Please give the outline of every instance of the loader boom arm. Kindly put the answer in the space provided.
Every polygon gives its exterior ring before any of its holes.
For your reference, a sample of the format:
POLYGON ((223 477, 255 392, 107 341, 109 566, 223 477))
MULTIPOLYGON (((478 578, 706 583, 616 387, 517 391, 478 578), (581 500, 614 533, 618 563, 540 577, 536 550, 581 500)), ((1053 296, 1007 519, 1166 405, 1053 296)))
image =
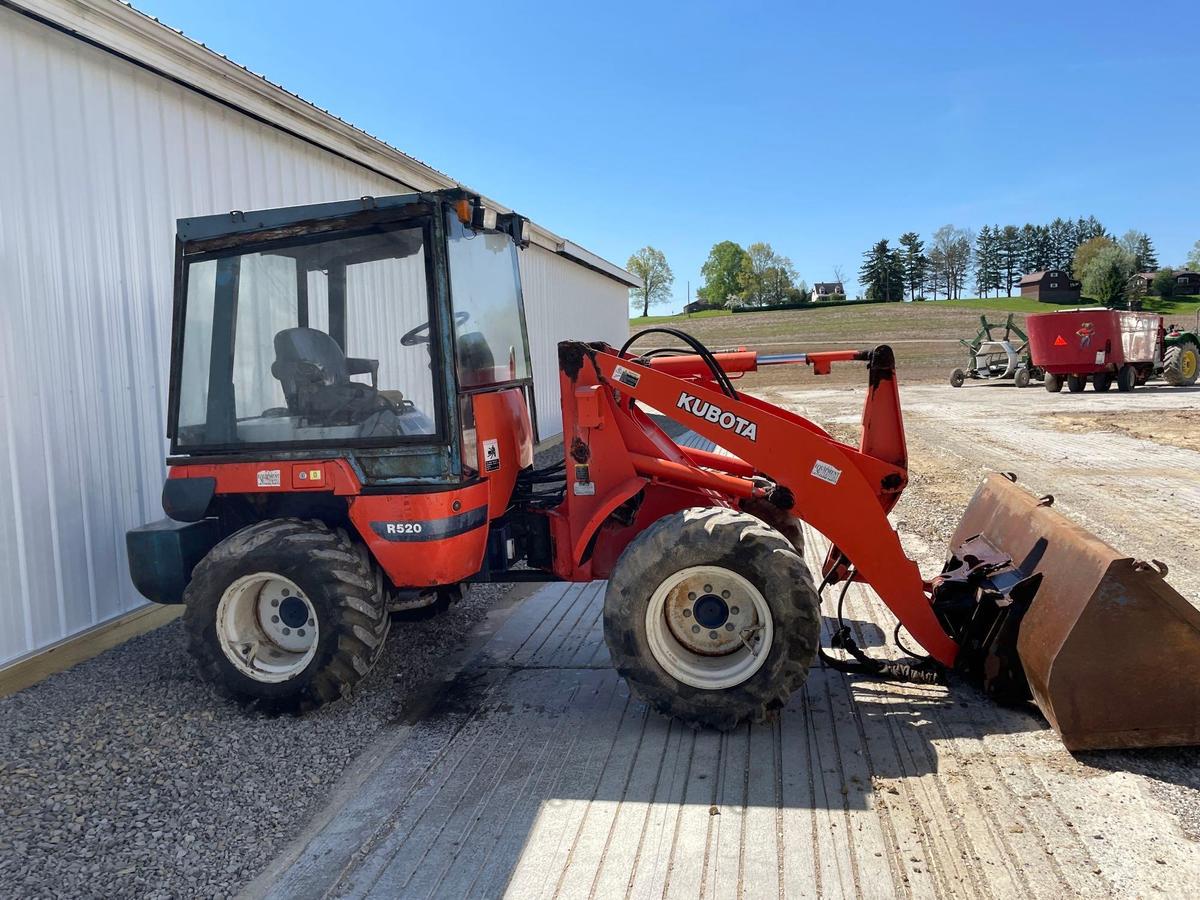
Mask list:
MULTIPOLYGON (((790 512, 824 534, 853 565, 858 579, 870 584, 912 635, 938 661, 952 666, 959 648, 935 618, 919 568, 906 556, 887 516, 907 483, 907 460, 893 354, 885 345, 873 350, 794 355, 785 362, 810 364, 818 373, 827 372, 832 361, 855 360, 867 362, 869 382, 858 449, 837 441, 815 424, 799 415, 749 396, 730 397, 720 390, 699 356, 671 356, 639 360, 602 345, 575 345, 582 353, 581 366, 563 382, 565 441, 590 443, 593 430, 616 427, 625 435, 632 474, 643 483, 654 482, 713 492, 730 502, 763 494, 751 474, 762 474, 790 493, 790 512), (629 446, 632 429, 646 431, 649 420, 634 406, 634 400, 661 413, 733 454, 732 459, 689 451, 649 455, 629 446)), ((752 352, 741 351, 728 361, 734 370, 751 371, 757 363, 752 352)), ((621 489, 627 494, 634 486, 626 482, 621 489)), ((646 435, 661 444, 661 435, 646 435)))

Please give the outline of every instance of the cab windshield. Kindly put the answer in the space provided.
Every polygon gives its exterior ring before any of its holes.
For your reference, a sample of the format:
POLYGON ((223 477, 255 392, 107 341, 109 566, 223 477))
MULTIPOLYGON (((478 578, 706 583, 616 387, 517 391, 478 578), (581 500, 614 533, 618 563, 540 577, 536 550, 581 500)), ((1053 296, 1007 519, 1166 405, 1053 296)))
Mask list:
POLYGON ((267 443, 428 441, 440 431, 429 336, 431 316, 427 229, 409 224, 401 227, 375 227, 325 238, 313 237, 253 250, 224 252, 187 263, 176 441, 181 448, 267 443))

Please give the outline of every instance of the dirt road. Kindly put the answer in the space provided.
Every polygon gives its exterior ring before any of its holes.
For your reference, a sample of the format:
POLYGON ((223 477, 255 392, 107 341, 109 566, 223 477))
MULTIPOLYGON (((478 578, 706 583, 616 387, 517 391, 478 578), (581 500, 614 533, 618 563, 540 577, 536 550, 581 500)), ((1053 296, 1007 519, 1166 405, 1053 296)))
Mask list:
MULTIPOLYGON (((941 557, 957 516, 986 472, 1012 471, 1031 492, 1054 494, 1057 508, 1113 545, 1137 558, 1163 560, 1171 568, 1169 581, 1194 602, 1200 600, 1200 451, 1194 448, 1200 427, 1200 388, 1173 388, 1153 384, 1129 393, 1050 394, 1039 388, 1017 389, 1008 383, 969 385, 957 390, 942 385, 918 384, 902 387, 902 402, 908 438, 912 487, 895 511, 902 529, 913 531, 934 545, 936 559, 941 557)), ((769 396, 848 436, 858 425, 863 393, 862 389, 773 390, 769 396)))

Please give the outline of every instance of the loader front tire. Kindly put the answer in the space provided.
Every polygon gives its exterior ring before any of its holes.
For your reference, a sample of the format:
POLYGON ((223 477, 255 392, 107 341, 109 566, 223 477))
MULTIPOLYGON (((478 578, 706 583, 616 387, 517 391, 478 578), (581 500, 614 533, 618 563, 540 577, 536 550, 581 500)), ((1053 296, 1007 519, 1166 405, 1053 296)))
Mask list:
POLYGON ((610 577, 604 604, 604 634, 614 666, 638 696, 662 713, 696 725, 728 730, 745 721, 761 721, 785 704, 793 692, 803 684, 818 650, 820 625, 819 599, 808 569, 788 538, 752 515, 723 508, 691 508, 661 518, 626 547, 610 577))
POLYGON ((1183 342, 1167 347, 1163 356, 1163 366, 1162 377, 1170 386, 1187 386, 1195 383, 1200 375, 1200 350, 1195 343, 1188 341, 1183 342))
POLYGON ((390 624, 380 570, 373 565, 365 548, 352 542, 348 535, 319 521, 284 518, 255 523, 223 540, 197 565, 184 596, 184 622, 191 654, 197 661, 202 677, 228 695, 269 712, 305 712, 342 698, 369 672, 381 654, 390 624))
POLYGON ((1062 377, 1056 374, 1046 373, 1044 379, 1044 386, 1047 391, 1053 393, 1059 393, 1062 388, 1062 377))
POLYGON ((1069 393, 1078 393, 1084 391, 1088 380, 1086 375, 1071 374, 1067 376, 1067 385, 1069 393))

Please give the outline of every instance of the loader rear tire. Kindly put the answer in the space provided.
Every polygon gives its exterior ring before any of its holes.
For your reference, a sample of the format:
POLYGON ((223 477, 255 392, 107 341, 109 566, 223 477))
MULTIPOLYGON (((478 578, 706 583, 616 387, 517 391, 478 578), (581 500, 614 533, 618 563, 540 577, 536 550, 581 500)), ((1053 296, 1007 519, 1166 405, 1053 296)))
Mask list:
POLYGON ((1022 367, 1017 369, 1014 375, 1014 383, 1016 387, 1021 388, 1028 387, 1031 381, 1031 376, 1030 371, 1026 368, 1022 367))
POLYGON ((949 382, 952 387, 958 388, 962 387, 965 381, 965 374, 963 370, 959 368, 955 368, 952 372, 950 376, 949 382))
POLYGON ((1097 373, 1092 376, 1092 382, 1094 391, 1099 392, 1105 392, 1109 390, 1113 380, 1112 374, 1108 372, 1097 373))
POLYGON ((383 648, 390 624, 380 570, 372 562, 366 548, 351 541, 348 535, 319 521, 284 518, 255 523, 223 540, 197 565, 184 596, 184 621, 191 655, 196 659, 203 677, 227 695, 270 712, 304 712, 343 698, 371 670, 383 648))
POLYGON ((1186 386, 1194 384, 1200 376, 1200 350, 1195 343, 1188 341, 1183 342, 1167 347, 1164 353, 1162 377, 1170 386, 1186 386))
POLYGON ((1087 384, 1087 376, 1083 375, 1071 374, 1067 376, 1067 385, 1069 393, 1078 393, 1084 391, 1087 384))
POLYGON ((784 704, 805 681, 819 644, 819 599, 808 568, 785 536, 751 515, 722 508, 691 508, 663 517, 628 545, 609 579, 604 606, 604 634, 614 666, 635 693, 660 712, 699 726, 728 730, 745 721, 761 721, 784 704))

